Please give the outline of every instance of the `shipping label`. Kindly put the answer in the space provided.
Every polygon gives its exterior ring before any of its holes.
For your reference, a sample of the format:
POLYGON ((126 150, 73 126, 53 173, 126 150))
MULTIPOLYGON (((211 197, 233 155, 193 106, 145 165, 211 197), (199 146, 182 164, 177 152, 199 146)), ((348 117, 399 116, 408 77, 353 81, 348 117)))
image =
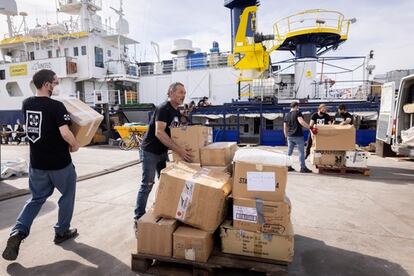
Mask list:
POLYGON ((272 192, 276 191, 276 173, 274 172, 247 172, 247 190, 250 191, 255 191, 272 192))
POLYGON ((188 208, 191 203, 195 184, 192 178, 191 180, 186 181, 178 203, 176 214, 176 219, 179 220, 183 221, 185 217, 186 212, 188 208))
POLYGON ((243 221, 247 222, 256 223, 257 219, 257 212, 256 208, 247 207, 241 206, 233 205, 233 218, 234 220, 243 221))

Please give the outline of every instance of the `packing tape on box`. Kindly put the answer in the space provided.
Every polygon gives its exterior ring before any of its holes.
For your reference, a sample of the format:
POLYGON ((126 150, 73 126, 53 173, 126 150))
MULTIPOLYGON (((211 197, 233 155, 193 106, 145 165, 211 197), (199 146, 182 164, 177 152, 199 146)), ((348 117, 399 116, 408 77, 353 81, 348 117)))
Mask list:
POLYGON ((195 182, 196 178, 200 177, 202 175, 206 175, 210 172, 209 171, 208 169, 203 168, 192 176, 191 178, 185 181, 184 185, 178 204, 175 218, 180 221, 184 221, 187 211, 187 210, 190 205, 191 204, 194 190, 195 182))
POLYGON ((256 164, 256 170, 258 171, 262 171, 263 169, 263 165, 261 164, 256 164))
POLYGON ((272 234, 268 233, 262 233, 262 235, 263 239, 269 242, 272 240, 272 234))
MULTIPOLYGON (((89 111, 81 111, 70 113, 73 114, 75 116, 84 115, 88 116, 90 119, 94 120, 95 118, 96 117, 91 114, 96 114, 97 112, 93 109, 89 111)), ((82 110, 82 107, 86 104, 80 101, 78 102, 74 102, 68 102, 68 104, 69 104, 77 108, 77 109, 82 110)), ((86 135, 89 136, 94 126, 94 124, 91 124, 89 127, 87 132, 86 135)))
POLYGON ((264 221, 263 206, 263 202, 262 200, 257 198, 255 201, 256 204, 257 218, 259 224, 262 225, 266 222, 264 221))

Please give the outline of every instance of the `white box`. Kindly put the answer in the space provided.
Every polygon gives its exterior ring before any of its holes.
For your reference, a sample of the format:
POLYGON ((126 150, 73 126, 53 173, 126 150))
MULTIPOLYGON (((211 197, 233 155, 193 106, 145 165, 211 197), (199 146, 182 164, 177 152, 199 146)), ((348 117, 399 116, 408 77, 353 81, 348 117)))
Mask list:
POLYGON ((346 167, 363 168, 367 168, 368 153, 363 151, 346 151, 345 161, 345 165, 346 167))

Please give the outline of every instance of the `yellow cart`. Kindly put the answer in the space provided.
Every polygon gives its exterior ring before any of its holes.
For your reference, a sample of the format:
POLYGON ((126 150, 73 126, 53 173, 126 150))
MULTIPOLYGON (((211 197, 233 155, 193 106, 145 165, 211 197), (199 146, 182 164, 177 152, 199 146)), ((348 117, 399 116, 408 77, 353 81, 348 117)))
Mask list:
POLYGON ((129 124, 131 125, 115 126, 114 128, 119 134, 122 140, 121 141, 119 145, 119 147, 123 150, 129 150, 135 148, 136 148, 140 149, 144 134, 148 129, 148 125, 138 124, 129 124))

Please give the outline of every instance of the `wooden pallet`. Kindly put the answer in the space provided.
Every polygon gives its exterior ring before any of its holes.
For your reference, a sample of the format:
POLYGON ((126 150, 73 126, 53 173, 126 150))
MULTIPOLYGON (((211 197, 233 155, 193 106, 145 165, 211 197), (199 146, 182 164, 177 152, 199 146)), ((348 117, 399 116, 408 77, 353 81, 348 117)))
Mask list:
POLYGON ((131 259, 131 269, 137 272, 148 273, 149 269, 162 263, 174 266, 186 267, 192 270, 193 275, 214 275, 223 269, 232 269, 245 271, 258 272, 271 276, 275 275, 287 275, 287 263, 253 257, 222 253, 217 250, 212 253, 207 263, 191 261, 169 257, 157 256, 145 254, 132 254, 131 259))
POLYGON ((334 173, 339 174, 356 173, 362 174, 365 176, 369 176, 370 174, 370 169, 368 168, 355 168, 345 167, 327 166, 316 166, 319 174, 330 174, 334 173))

